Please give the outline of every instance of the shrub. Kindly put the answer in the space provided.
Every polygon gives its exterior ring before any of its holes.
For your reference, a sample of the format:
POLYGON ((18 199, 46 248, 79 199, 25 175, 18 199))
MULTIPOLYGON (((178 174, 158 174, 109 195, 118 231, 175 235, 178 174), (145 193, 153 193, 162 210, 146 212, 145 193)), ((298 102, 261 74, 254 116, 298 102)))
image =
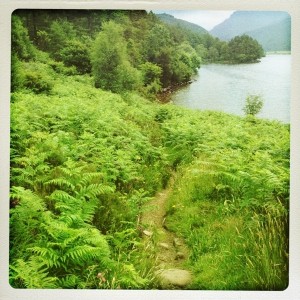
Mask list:
POLYGON ((32 71, 27 71, 25 75, 24 86, 29 89, 38 94, 41 93, 46 92, 46 93, 50 92, 53 86, 53 83, 45 78, 43 78, 42 74, 38 72, 32 71))
POLYGON ((53 60, 48 63, 55 72, 59 74, 70 75, 77 75, 77 70, 75 66, 67 67, 65 66, 63 62, 58 62, 53 60))
POLYGON ((63 61, 66 66, 71 67, 75 66, 79 74, 91 73, 91 63, 90 61, 88 45, 82 43, 82 42, 75 40, 70 40, 66 45, 60 52, 60 59, 63 61))
POLYGON ((47 64, 36 62, 30 62, 28 63, 22 62, 19 67, 19 78, 15 78, 14 81, 18 80, 18 88, 26 88, 32 91, 37 94, 44 93, 49 93, 52 89, 54 85, 53 77, 55 73, 51 70, 47 64))
POLYGON ((242 111, 244 111, 246 115, 252 115, 254 116, 258 114, 261 110, 263 106, 263 100, 261 96, 257 95, 248 95, 246 99, 246 104, 242 111))

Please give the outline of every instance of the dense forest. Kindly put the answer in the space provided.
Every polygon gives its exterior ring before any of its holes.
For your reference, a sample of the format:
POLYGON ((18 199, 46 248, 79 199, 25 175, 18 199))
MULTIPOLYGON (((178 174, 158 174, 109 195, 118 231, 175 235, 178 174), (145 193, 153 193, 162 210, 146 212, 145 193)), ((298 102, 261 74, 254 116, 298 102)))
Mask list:
POLYGON ((182 27, 164 23, 150 11, 98 11, 18 10, 12 16, 11 151, 10 248, 10 284, 15 288, 142 289, 159 289, 163 287, 156 275, 159 267, 156 262, 157 253, 161 251, 157 231, 145 240, 143 233, 145 229, 152 231, 141 220, 146 204, 172 181, 173 187, 167 200, 164 226, 185 240, 189 253, 182 264, 193 276, 186 289, 284 290, 288 283, 289 134, 289 125, 256 118, 254 112, 241 117, 210 111, 193 111, 172 105, 159 103, 157 95, 170 87, 188 83, 203 63, 242 63, 258 61, 264 54, 258 42, 246 35, 224 42, 205 33, 198 33, 182 27))

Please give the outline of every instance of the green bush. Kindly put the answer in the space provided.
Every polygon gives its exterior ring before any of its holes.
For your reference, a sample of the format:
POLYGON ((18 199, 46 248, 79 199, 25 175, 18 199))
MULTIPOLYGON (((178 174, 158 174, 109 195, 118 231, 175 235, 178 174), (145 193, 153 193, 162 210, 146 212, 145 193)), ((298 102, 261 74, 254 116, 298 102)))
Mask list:
POLYGON ((261 96, 257 95, 249 95, 248 97, 247 95, 245 107, 243 109, 246 115, 250 115, 254 116, 258 114, 261 110, 263 106, 263 100, 261 96))
POLYGON ((91 64, 90 59, 89 46, 87 43, 83 44, 83 43, 77 40, 71 40, 70 42, 69 40, 59 53, 60 59, 67 67, 75 67, 78 73, 81 74, 90 73, 91 71, 91 64))
POLYGON ((22 86, 32 91, 37 94, 43 93, 47 93, 51 92, 51 91, 54 86, 54 74, 55 74, 47 64, 36 62, 30 62, 26 63, 22 63, 22 70, 20 70, 20 76, 22 76, 22 86))
POLYGON ((56 73, 66 75, 74 75, 78 74, 78 72, 75 66, 67 67, 65 66, 63 62, 53 61, 55 60, 50 60, 48 63, 48 64, 56 73))
POLYGON ((50 92, 53 86, 53 83, 45 78, 38 72, 31 71, 27 71, 25 74, 24 83, 24 87, 25 87, 31 90, 35 93, 41 93, 46 92, 46 93, 50 92))

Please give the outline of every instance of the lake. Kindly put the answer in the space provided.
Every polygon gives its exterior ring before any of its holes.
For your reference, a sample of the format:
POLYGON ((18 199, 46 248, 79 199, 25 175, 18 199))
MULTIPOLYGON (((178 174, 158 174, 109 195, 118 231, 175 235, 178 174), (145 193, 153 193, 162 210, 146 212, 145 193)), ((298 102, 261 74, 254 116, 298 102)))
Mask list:
POLYGON ((257 116, 261 118, 274 119, 286 123, 290 122, 291 79, 291 55, 283 55, 276 54, 263 57, 260 63, 234 65, 214 64, 202 65, 193 83, 178 90, 173 94, 171 99, 175 104, 194 109, 209 110, 216 110, 239 115, 244 115, 243 109, 247 95, 252 94, 261 95, 264 101, 264 105, 261 111, 257 116))

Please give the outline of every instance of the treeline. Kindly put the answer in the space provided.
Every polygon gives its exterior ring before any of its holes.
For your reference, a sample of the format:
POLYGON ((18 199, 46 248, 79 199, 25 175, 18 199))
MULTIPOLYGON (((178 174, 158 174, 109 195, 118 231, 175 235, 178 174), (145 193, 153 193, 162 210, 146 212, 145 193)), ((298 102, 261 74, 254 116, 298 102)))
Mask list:
POLYGON ((186 39, 177 40, 170 30, 152 13, 141 11, 33 11, 18 11, 13 17, 13 26, 12 47, 14 55, 20 60, 34 60, 41 61, 41 55, 47 53, 52 61, 43 60, 55 69, 67 67, 70 74, 93 74, 95 79, 95 86, 116 92, 135 89, 149 95, 155 94, 165 87, 189 80, 200 66, 201 59, 197 52, 186 39))
POLYGON ((142 11, 103 10, 99 11, 77 10, 68 11, 46 10, 19 10, 14 13, 12 21, 12 36, 13 72, 19 73, 18 78, 13 74, 12 90, 25 86, 37 91, 51 89, 51 84, 43 71, 43 66, 28 66, 24 72, 16 72, 16 68, 20 67, 20 61, 34 61, 48 64, 56 71, 58 70, 67 74, 93 74, 95 81, 95 86, 100 88, 117 92, 128 90, 136 90, 148 97, 155 95, 164 88, 189 81, 196 72, 201 63, 212 62, 243 63, 256 61, 264 54, 261 46, 254 40, 247 36, 238 37, 228 43, 213 37, 206 33, 200 34, 182 27, 163 23, 155 14, 142 11))

